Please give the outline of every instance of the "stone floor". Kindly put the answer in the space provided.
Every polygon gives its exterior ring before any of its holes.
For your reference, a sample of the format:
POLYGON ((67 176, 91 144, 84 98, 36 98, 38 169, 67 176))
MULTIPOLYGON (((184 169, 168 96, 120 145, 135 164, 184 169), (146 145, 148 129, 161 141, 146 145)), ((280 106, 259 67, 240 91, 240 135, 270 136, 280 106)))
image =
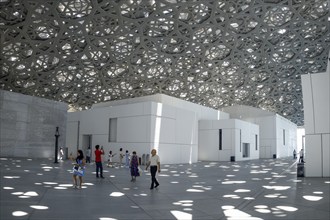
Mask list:
POLYGON ((88 164, 82 189, 72 189, 71 161, 65 161, 55 164, 52 160, 7 158, 0 158, 1 171, 0 220, 18 219, 68 219, 93 220, 140 219, 222 219, 239 220, 262 219, 266 220, 275 219, 303 219, 310 220, 319 219, 330 220, 330 214, 330 178, 297 178, 296 171, 297 162, 289 158, 283 159, 264 159, 241 162, 199 162, 194 164, 162 165, 162 170, 158 178, 160 185, 157 189, 150 190, 150 174, 146 171, 134 182, 130 182, 130 176, 127 168, 111 168, 105 167, 105 179, 96 179, 95 174, 95 164, 88 164))

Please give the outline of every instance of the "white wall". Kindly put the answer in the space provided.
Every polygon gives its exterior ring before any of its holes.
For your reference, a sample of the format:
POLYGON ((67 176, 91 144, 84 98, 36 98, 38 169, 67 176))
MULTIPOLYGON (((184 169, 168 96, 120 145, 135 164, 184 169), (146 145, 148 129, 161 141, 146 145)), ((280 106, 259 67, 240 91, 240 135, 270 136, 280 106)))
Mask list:
POLYGON ((236 161, 256 159, 260 158, 259 157, 259 145, 256 150, 255 135, 258 135, 258 139, 259 137, 259 126, 251 123, 235 119, 227 119, 225 120, 203 120, 199 121, 199 160, 208 161, 230 161, 231 156, 235 156, 236 161), (250 143, 250 156, 243 159, 243 148, 239 147, 241 143, 250 143), (219 129, 222 129, 222 150, 219 150, 219 129), (241 140, 240 137, 240 132, 241 134, 241 140))
POLYGON ((306 160, 305 169, 306 171, 305 176, 310 177, 330 177, 330 166, 329 162, 330 158, 330 108, 330 81, 329 72, 324 73, 310 74, 301 76, 302 80, 303 97, 304 107, 305 131, 305 162, 306 160))
POLYGON ((277 147, 276 140, 277 142, 276 135, 276 123, 274 115, 270 116, 255 118, 248 120, 254 123, 259 125, 260 141, 260 158, 273 158, 273 155, 276 154, 276 145, 277 147))
POLYGON ((296 149, 296 153, 300 151, 297 151, 297 126, 293 123, 286 119, 278 115, 275 116, 276 124, 276 154, 278 158, 287 157, 293 157, 293 150, 296 149), (283 141, 283 130, 285 130, 285 144, 283 141))

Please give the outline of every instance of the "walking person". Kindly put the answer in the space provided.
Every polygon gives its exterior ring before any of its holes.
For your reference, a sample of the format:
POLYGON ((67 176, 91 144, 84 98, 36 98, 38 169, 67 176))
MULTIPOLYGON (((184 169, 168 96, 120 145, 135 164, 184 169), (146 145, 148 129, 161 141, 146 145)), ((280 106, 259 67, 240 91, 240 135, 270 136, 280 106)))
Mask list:
POLYGON ((302 148, 299 153, 300 157, 299 158, 299 163, 304 163, 304 153, 302 148))
POLYGON ((96 145, 95 148, 95 156, 96 172, 96 178, 100 178, 98 177, 104 178, 103 173, 102 157, 100 156, 104 155, 104 153, 103 146, 100 151, 99 149, 99 145, 96 145), (100 177, 99 175, 100 172, 100 177))
POLYGON ((156 178, 156 176, 157 170, 159 174, 161 172, 160 167, 160 157, 155 153, 157 153, 156 149, 152 149, 151 154, 152 155, 149 160, 147 164, 146 169, 147 170, 150 165, 151 181, 151 185, 150 189, 156 188, 160 185, 156 178))
POLYGON ((133 151, 133 154, 131 158, 130 165, 131 178, 131 182, 135 182, 136 181, 136 177, 139 176, 140 176, 139 171, 139 164, 138 157, 135 151, 133 151))
POLYGON ((76 188, 81 189, 82 187, 83 180, 82 177, 84 176, 85 170, 85 161, 84 156, 82 150, 78 150, 77 152, 77 156, 75 160, 73 171, 73 188, 76 188), (78 187, 77 176, 79 177, 79 185, 78 187))

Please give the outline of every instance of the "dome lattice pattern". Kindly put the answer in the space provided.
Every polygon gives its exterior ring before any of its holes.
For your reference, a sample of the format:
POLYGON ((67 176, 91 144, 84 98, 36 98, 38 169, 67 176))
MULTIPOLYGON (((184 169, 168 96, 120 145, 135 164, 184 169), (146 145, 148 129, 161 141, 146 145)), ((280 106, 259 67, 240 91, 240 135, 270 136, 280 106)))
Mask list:
POLYGON ((56 0, 0 0, 1 58, 0 89, 67 102, 75 109, 85 109, 98 102, 162 93, 217 109, 236 104, 253 106, 275 112, 289 119, 299 125, 303 125, 303 108, 300 75, 309 73, 324 72, 326 68, 330 43, 329 20, 329 6, 327 0, 56 0))

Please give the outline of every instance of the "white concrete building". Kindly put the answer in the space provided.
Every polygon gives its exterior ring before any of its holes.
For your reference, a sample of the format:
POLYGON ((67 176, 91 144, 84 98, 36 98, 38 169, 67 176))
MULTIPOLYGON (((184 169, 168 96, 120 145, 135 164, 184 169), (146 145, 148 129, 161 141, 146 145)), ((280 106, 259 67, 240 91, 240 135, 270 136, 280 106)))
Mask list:
POLYGON ((222 120, 201 120, 199 123, 199 159, 203 161, 238 161, 255 159, 259 159, 259 126, 251 123, 236 119, 224 119, 222 120))
POLYGON ((305 177, 330 177, 330 87, 330 61, 329 59, 327 72, 314 74, 303 75, 301 76, 302 80, 303 97, 304 107, 305 131, 305 177))
POLYGON ((278 158, 292 156, 293 154, 293 150, 296 149, 297 143, 297 126, 293 123, 287 119, 275 113, 262 110, 254 107, 238 105, 239 106, 232 106, 221 109, 231 115, 229 117, 239 119, 259 125, 260 139, 260 158, 278 158))
POLYGON ((144 97, 115 101, 94 105, 92 109, 84 111, 69 113, 67 125, 67 138, 66 142, 70 152, 74 152, 79 148, 86 150, 89 145, 93 148, 97 144, 104 147, 106 154, 111 150, 118 155, 119 148, 123 148, 124 151, 128 150, 129 152, 136 151, 138 155, 149 154, 152 148, 156 148, 161 156, 162 163, 193 163, 198 161, 198 120, 212 120, 229 119, 229 114, 162 94, 158 94, 144 97))

